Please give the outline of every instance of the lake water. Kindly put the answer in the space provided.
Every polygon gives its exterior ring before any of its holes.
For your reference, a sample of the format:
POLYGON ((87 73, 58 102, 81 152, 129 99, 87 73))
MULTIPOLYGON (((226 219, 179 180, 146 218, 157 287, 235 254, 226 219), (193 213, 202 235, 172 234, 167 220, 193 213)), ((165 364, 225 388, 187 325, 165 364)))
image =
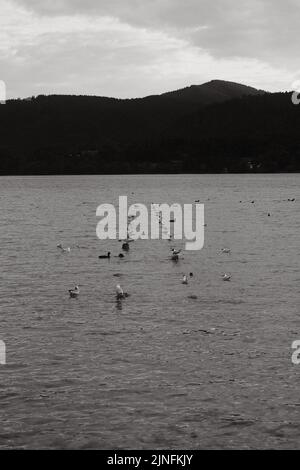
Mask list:
POLYGON ((279 175, 200 175, 0 177, 1 226, 0 339, 6 342, 8 364, 0 366, 0 448, 117 448, 126 449, 197 448, 300 448, 300 405, 299 388, 300 366, 293 365, 291 343, 300 338, 299 284, 299 228, 300 174, 279 175), (170 262, 170 241, 135 241, 125 259, 98 260, 98 255, 110 251, 115 255, 121 252, 119 241, 99 241, 96 236, 96 207, 105 202, 117 204, 119 195, 128 195, 130 203, 168 202, 191 203, 198 199, 205 204, 205 247, 200 252, 185 252, 179 263, 170 262), (119 304, 115 298, 115 285, 119 282, 131 296, 119 304), (79 299, 70 299, 67 291, 79 283, 81 291, 79 299), (72 247, 71 253, 63 254, 56 247, 58 243, 72 247), (182 274, 195 273, 188 285, 181 284, 182 274), (222 282, 223 272, 232 274, 232 282, 222 282), (221 247, 231 247, 231 254, 220 254, 221 247))

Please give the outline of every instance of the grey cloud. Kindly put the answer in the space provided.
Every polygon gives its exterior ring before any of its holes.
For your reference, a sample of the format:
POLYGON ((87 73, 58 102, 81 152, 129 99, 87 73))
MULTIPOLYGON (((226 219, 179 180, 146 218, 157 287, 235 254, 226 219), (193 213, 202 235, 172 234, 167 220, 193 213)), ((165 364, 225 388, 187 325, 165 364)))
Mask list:
POLYGON ((296 67, 298 28, 300 17, 300 2, 295 0, 201 0, 45 0, 15 0, 20 4, 42 15, 69 15, 80 14, 113 16, 131 24, 167 31, 171 31, 174 35, 187 38, 193 45, 205 49, 216 57, 247 57, 261 59, 278 66, 287 65, 296 67))

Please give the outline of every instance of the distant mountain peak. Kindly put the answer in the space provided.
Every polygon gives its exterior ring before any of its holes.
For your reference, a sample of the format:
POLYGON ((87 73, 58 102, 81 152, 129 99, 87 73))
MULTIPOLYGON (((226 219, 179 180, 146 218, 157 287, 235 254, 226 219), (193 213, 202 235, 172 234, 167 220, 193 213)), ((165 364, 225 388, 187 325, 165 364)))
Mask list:
POLYGON ((261 90, 245 85, 233 82, 215 79, 203 84, 197 85, 194 84, 190 86, 174 91, 165 93, 160 96, 183 101, 190 101, 200 105, 207 105, 221 102, 236 98, 240 98, 244 96, 253 95, 257 95, 265 93, 265 91, 261 90))

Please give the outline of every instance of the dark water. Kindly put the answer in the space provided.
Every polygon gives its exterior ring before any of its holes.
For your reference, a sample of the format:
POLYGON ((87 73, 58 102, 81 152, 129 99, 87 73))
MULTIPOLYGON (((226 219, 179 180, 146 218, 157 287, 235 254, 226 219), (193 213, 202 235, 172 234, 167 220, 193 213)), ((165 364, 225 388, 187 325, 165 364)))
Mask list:
POLYGON ((291 364, 291 343, 300 337, 299 284, 299 228, 300 175, 248 175, 178 176, 124 176, 0 177, 1 230, 0 337, 7 346, 7 365, 0 366, 0 448, 297 448, 300 444, 300 406, 299 385, 300 367, 291 364), (205 204, 206 228, 204 250, 197 252, 184 252, 184 258, 176 265, 169 260, 170 243, 166 241, 136 241, 125 259, 98 260, 98 255, 110 250, 117 255, 121 250, 118 241, 99 241, 96 237, 96 207, 103 202, 117 203, 118 196, 129 194, 129 202, 168 202, 191 203, 198 199, 205 204), (119 282, 132 295, 120 304, 115 301, 115 286, 119 282), (67 290, 77 283, 82 287, 78 300, 69 298, 67 290), (70 254, 62 254, 55 246, 60 242, 73 248, 70 254), (182 274, 191 272, 195 275, 187 286, 181 284, 182 274), (222 282, 222 272, 231 272, 232 282, 222 282), (220 253, 221 247, 231 247, 231 255, 220 253))

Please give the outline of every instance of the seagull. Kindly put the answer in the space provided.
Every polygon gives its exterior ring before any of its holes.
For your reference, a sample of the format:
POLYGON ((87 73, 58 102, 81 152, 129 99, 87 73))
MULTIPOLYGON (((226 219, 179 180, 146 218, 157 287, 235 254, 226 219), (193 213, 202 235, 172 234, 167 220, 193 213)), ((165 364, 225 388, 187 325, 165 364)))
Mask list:
POLYGON ((231 253, 231 250, 228 248, 222 248, 221 251, 222 253, 226 253, 227 254, 231 253))
POLYGON ((187 276, 185 275, 184 275, 182 280, 182 284, 186 284, 184 285, 188 284, 187 276))
POLYGON ((120 285, 118 284, 116 287, 116 292, 117 300, 123 299, 129 296, 128 295, 128 294, 124 292, 120 285))
POLYGON ((174 255, 179 255, 181 252, 181 250, 175 250, 173 247, 172 252, 174 255))
POLYGON ((225 273, 223 276, 222 275, 224 281, 230 281, 231 279, 231 275, 225 273))
POLYGON ((57 248, 61 249, 62 252, 69 253, 71 252, 71 248, 69 247, 65 248, 61 245, 63 244, 59 244, 58 243, 57 248))
POLYGON ((80 292, 78 285, 76 285, 74 289, 70 289, 69 292, 71 298, 77 298, 80 292))

